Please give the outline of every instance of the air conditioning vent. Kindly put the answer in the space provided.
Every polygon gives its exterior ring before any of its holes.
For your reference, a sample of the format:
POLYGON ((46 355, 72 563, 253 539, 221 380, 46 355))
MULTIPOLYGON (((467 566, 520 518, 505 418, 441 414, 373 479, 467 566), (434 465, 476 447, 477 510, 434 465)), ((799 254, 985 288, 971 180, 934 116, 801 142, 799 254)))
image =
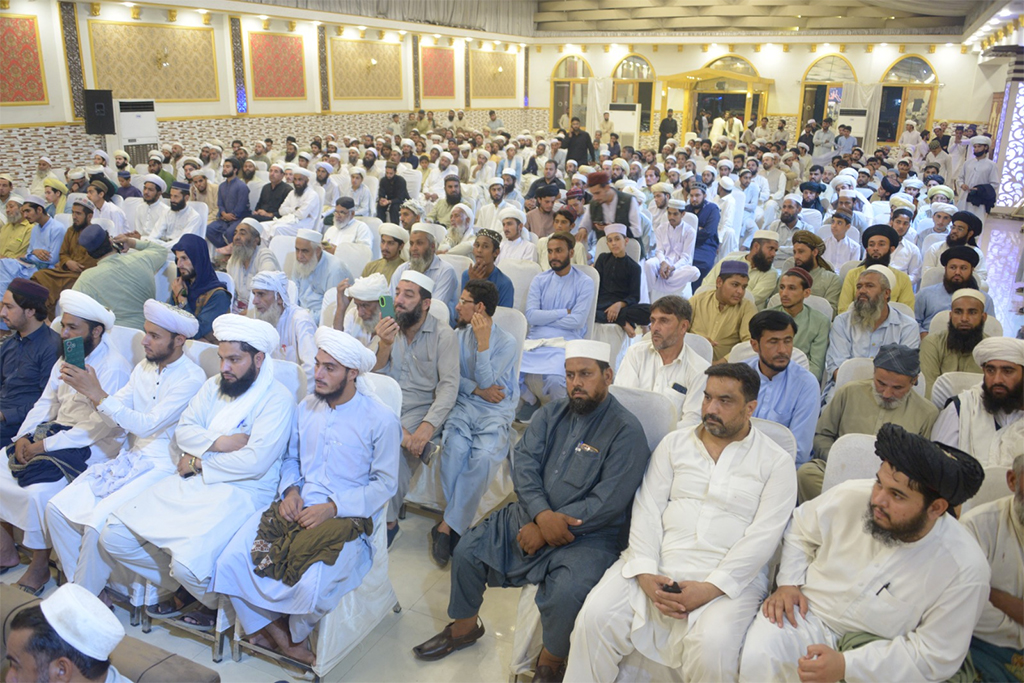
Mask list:
POLYGON ((119 102, 119 111, 123 113, 136 112, 155 112, 155 103, 151 100, 123 100, 119 102))

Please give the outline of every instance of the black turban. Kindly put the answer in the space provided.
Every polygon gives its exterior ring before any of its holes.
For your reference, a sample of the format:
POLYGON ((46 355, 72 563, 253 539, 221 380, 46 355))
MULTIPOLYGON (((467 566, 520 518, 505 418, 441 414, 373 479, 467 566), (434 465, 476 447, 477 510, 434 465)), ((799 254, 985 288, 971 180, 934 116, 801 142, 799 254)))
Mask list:
POLYGON ((973 234, 974 239, 981 236, 983 224, 981 219, 973 213, 966 211, 959 211, 952 216, 951 223, 959 221, 965 223, 973 234))
POLYGON ((864 232, 862 236, 862 245, 866 248, 871 237, 880 235, 885 237, 889 240, 890 248, 898 247, 901 238, 894 228, 885 224, 879 224, 868 227, 864 232))
POLYGON ((974 457, 958 449, 936 442, 929 441, 920 435, 912 433, 893 423, 886 423, 880 429, 876 439, 875 450, 878 457, 922 487, 946 500, 951 508, 958 506, 975 495, 978 491, 984 479, 984 469, 974 457))
POLYGON ((535 196, 539 198, 556 197, 560 194, 559 188, 553 184, 551 185, 545 185, 538 188, 535 193, 535 196))
POLYGON ((820 194, 825 191, 826 187, 825 185, 812 181, 805 181, 799 185, 800 192, 807 191, 811 191, 820 194))
POLYGON ((887 176, 881 182, 881 186, 884 190, 890 194, 894 194, 900 191, 901 187, 899 183, 893 180, 887 176))
POLYGON ((976 250, 968 246, 954 246, 948 248, 941 254, 940 259, 941 264, 944 268, 950 260, 955 259, 962 260, 969 263, 973 269, 977 267, 980 261, 980 257, 976 250))

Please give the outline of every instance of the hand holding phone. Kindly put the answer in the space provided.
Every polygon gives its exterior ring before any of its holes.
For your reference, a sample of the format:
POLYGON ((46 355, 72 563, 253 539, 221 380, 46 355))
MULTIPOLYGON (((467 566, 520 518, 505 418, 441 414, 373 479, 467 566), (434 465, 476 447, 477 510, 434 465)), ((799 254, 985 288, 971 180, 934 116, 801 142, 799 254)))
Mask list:
POLYGON ((395 319, 394 297, 389 295, 384 295, 380 297, 379 302, 381 309, 381 318, 389 318, 395 319))
POLYGON ((84 370, 85 368, 85 361, 84 338, 80 337, 76 337, 63 340, 64 356, 64 361, 69 364, 84 370))

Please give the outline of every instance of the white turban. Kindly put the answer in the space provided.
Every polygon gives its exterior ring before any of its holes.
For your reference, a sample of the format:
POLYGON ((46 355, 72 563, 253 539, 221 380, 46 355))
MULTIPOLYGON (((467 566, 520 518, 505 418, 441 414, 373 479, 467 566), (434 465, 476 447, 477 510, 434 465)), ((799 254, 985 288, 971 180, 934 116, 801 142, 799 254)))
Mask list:
POLYGON ((944 213, 950 216, 954 215, 958 210, 956 206, 952 204, 936 202, 931 203, 931 212, 933 216, 938 213, 944 213))
POLYGON ((265 237, 265 226, 259 221, 251 217, 247 217, 242 219, 241 223, 251 228, 260 236, 261 240, 265 237))
POLYGON ((655 183, 650 189, 654 193, 661 193, 670 194, 674 189, 671 184, 662 182, 655 183))
POLYGON ((513 206, 508 206, 497 213, 497 219, 501 222, 508 218, 516 219, 522 226, 526 221, 526 216, 523 211, 513 206))
POLYGON ((751 239, 756 240, 760 239, 771 240, 778 242, 780 241, 780 235, 777 231, 771 230, 756 230, 751 239))
POLYGON ((842 190, 837 194, 841 198, 845 198, 856 199, 860 197, 860 194, 855 190, 842 190))
POLYGON ((379 228, 379 232, 381 236, 388 236, 403 243, 407 242, 409 238, 409 233, 402 227, 393 223, 383 223, 379 228))
POLYGON ((980 366, 992 360, 998 360, 1024 366, 1024 340, 1007 337, 991 337, 984 339, 975 346, 973 353, 974 360, 980 366))
MULTIPOLYGON (((356 370, 361 373, 367 373, 371 371, 376 363, 376 355, 354 337, 342 331, 335 330, 326 326, 321 326, 316 330, 314 338, 316 346, 327 353, 342 365, 347 368, 356 370)), ((357 390, 364 383, 357 381, 357 390)))
POLYGON ((75 583, 65 583, 51 595, 38 604, 48 624, 72 648, 95 660, 106 661, 125 635, 125 630, 117 618, 90 591, 75 583))
POLYGON ((256 290, 271 291, 277 293, 281 298, 285 307, 292 305, 288 291, 288 279, 284 272, 280 271, 261 271, 253 276, 249 290, 256 290))
POLYGON ((389 284, 383 273, 374 273, 368 276, 358 278, 346 289, 345 294, 349 298, 361 301, 376 301, 382 296, 388 294, 389 290, 389 284))
POLYGON ((475 218, 475 214, 471 207, 467 204, 461 202, 452 208, 453 213, 456 208, 462 210, 467 217, 471 226, 475 218))
POLYGON ((151 183, 158 187, 163 194, 167 189, 166 182, 159 176, 155 174, 145 174, 143 178, 144 183, 151 183))
POLYGON ((359 166, 354 166, 349 169, 350 176, 355 175, 364 176, 365 174, 364 169, 359 166))
POLYGON ((149 298, 144 304, 144 316, 147 321, 174 334, 179 334, 189 338, 195 337, 199 328, 199 322, 192 314, 180 308, 149 298))
POLYGON ((982 135, 978 135, 970 138, 970 144, 975 145, 991 145, 991 138, 987 136, 982 135))
POLYGON ((896 285, 896 278, 892 270, 885 266, 879 264, 875 264, 867 268, 864 272, 876 272, 881 274, 886 280, 890 290, 894 289, 896 285))
POLYGON ((329 174, 333 173, 334 169, 330 163, 324 162, 318 162, 316 165, 316 169, 323 169, 329 174))
POLYGON ((789 200, 795 203, 798 207, 802 208, 803 197, 798 194, 793 193, 785 195, 783 201, 789 200))
POLYGON ((319 245, 322 241, 323 236, 318 231, 304 228, 297 230, 296 238, 305 240, 310 242, 315 246, 319 245))
POLYGON ((298 167, 293 170, 293 175, 298 174, 304 176, 308 180, 312 180, 314 177, 314 173, 308 169, 299 167, 298 167))
POLYGON ((221 342, 239 342, 246 343, 269 357, 280 345, 279 335, 275 327, 269 323, 261 320, 248 318, 244 316, 229 313, 217 317, 213 323, 213 334, 221 342))
POLYGON ((110 332, 115 324, 115 316, 113 312, 86 294, 72 290, 65 290, 60 294, 59 301, 62 312, 70 314, 88 321, 104 324, 105 333, 110 332))
POLYGON ((105 151, 97 149, 93 153, 93 157, 98 156, 102 158, 109 163, 109 156, 105 151))
POLYGON ((418 285, 432 294, 435 286, 435 283, 433 279, 426 275, 410 269, 406 269, 403 273, 400 279, 402 281, 407 281, 418 285))
POLYGON ((670 199, 667 203, 668 207, 676 209, 680 211, 684 211, 687 207, 687 203, 680 199, 670 199))
POLYGON ((605 225, 604 231, 606 235, 616 234, 621 235, 624 237, 627 237, 627 229, 625 225, 617 223, 605 225))

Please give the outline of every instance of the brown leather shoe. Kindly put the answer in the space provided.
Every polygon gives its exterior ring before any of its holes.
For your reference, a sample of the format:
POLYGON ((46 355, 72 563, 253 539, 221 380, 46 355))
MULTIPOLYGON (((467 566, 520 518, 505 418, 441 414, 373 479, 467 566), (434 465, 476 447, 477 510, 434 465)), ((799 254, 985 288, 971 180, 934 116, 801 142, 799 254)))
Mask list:
POLYGON ((533 683, 562 683, 565 672, 565 665, 560 666, 557 670, 545 665, 537 665, 533 679, 533 683))
POLYGON ((439 660, 458 650, 466 648, 473 644, 484 635, 485 629, 482 621, 478 619, 477 626, 465 636, 458 638, 453 638, 451 634, 452 623, 448 624, 441 633, 413 648, 413 652, 417 658, 429 661, 439 660))

